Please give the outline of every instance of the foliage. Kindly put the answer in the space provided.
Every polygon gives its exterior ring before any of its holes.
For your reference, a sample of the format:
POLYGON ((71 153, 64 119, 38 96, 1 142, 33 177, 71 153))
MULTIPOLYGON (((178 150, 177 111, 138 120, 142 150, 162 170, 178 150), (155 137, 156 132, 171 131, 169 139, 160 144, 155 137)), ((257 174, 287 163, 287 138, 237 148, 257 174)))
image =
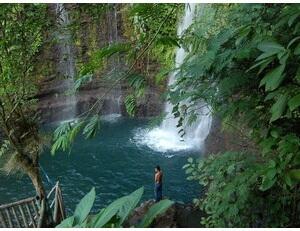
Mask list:
POLYGON ((175 10, 168 18, 168 19, 164 24, 156 38, 154 45, 149 51, 148 56, 152 59, 157 59, 162 66, 170 68, 173 67, 174 48, 179 45, 179 40, 176 33, 176 26, 178 22, 179 16, 183 10, 184 4, 146 4, 134 4, 130 6, 128 12, 127 16, 127 20, 129 20, 129 24, 127 27, 127 32, 130 39, 132 41, 136 44, 136 48, 145 46, 147 43, 153 36, 156 32, 160 26, 160 21, 156 19, 161 19, 168 15, 170 11, 175 10))
POLYGON ((70 150, 71 152, 72 143, 81 130, 82 130, 82 134, 86 139, 94 137, 99 129, 100 129, 100 117, 99 115, 95 115, 91 117, 83 120, 75 120, 71 122, 67 122, 63 123, 55 129, 53 139, 54 142, 51 149, 51 154, 54 155, 56 151, 60 150, 65 151, 70 150))
MULTIPOLYGON (((67 218, 58 225, 57 228, 69 228, 73 227, 90 228, 115 227, 114 228, 122 227, 124 223, 128 217, 138 204, 142 196, 144 191, 143 186, 135 191, 128 195, 120 198, 114 201, 105 208, 101 209, 97 214, 93 215, 89 214, 91 210, 96 196, 94 187, 90 192, 84 196, 76 207, 75 211, 73 216, 67 218)), ((173 203, 172 201, 168 200, 162 200, 151 207, 142 220, 138 225, 138 227, 149 227, 155 218, 159 215, 165 212, 173 203)))
MULTIPOLYGON (((201 208, 209 215, 203 221, 208 227, 250 227, 254 226, 265 227, 299 226, 296 216, 299 200, 298 192, 299 154, 300 143, 299 130, 299 52, 299 24, 296 20, 299 16, 300 9, 299 5, 278 4, 232 4, 228 5, 211 5, 203 10, 212 17, 198 18, 185 35, 185 47, 190 47, 191 52, 180 69, 171 100, 175 105, 183 100, 193 103, 203 99, 211 105, 215 114, 238 127, 247 126, 247 133, 260 148, 259 153, 255 153, 255 161, 241 153, 226 153, 219 156, 206 159, 199 167, 188 168, 187 173, 192 174, 190 179, 198 179, 202 185, 205 180, 208 188, 207 192, 200 201, 201 208), (241 172, 227 173, 237 167, 239 156, 243 156, 242 166, 246 166, 241 172), (231 191, 236 192, 236 202, 231 203, 226 194, 231 191), (256 212, 255 208, 261 211, 256 212)), ((182 112, 174 109, 174 114, 182 112)))
POLYGON ((5 159, 5 165, 3 169, 8 172, 21 170, 26 173, 31 173, 30 168, 34 165, 38 165, 38 161, 42 140, 38 131, 37 122, 36 105, 37 101, 34 97, 37 91, 36 61, 43 43, 44 33, 44 29, 48 22, 46 19, 46 10, 45 5, 37 4, 1 4, 0 11, 0 75, 0 129, 6 140, 1 149, 7 151, 2 153, 1 157, 5 159))
POLYGON ((294 193, 285 191, 279 184, 274 187, 266 194, 258 187, 264 186, 262 175, 266 173, 272 178, 276 177, 277 173, 273 161, 262 165, 256 156, 250 153, 226 152, 222 154, 212 155, 205 159, 199 160, 194 160, 190 158, 184 168, 189 176, 187 180, 194 180, 208 189, 201 199, 195 199, 195 203, 203 210, 207 213, 207 217, 202 218, 201 223, 208 227, 280 227, 289 225, 289 217, 294 212, 290 202, 294 199, 294 193), (285 198, 280 197, 284 192, 285 198), (283 207, 285 212, 282 212, 283 207))
MULTIPOLYGON (((1 171, 5 171, 8 174, 18 172, 25 173, 30 179, 40 199, 41 209, 45 204, 45 192, 39 169, 39 158, 44 142, 44 137, 40 134, 38 126, 37 101, 36 97, 39 72, 38 59, 46 37, 45 29, 48 28, 48 20, 46 16, 47 10, 46 5, 40 4, 0 4, 0 108, 0 133, 3 138, 0 149, 1 171)), ((43 227, 47 225, 46 220, 47 209, 40 211, 41 219, 38 224, 43 227)))

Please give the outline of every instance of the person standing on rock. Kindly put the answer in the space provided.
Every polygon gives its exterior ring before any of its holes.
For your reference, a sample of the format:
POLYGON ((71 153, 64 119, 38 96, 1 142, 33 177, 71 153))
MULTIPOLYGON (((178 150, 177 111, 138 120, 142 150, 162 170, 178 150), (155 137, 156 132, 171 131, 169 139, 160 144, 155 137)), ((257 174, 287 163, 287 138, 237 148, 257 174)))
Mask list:
POLYGON ((163 174, 160 168, 161 167, 157 165, 155 169, 155 202, 159 202, 162 198, 162 182, 163 174))

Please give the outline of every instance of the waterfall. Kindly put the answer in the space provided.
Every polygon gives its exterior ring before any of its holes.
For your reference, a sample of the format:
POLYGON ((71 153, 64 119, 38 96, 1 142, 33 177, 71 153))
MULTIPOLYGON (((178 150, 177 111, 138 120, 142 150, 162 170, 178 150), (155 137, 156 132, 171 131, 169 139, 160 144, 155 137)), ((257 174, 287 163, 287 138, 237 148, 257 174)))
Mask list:
POLYGON ((56 34, 57 44, 59 57, 59 61, 57 70, 59 75, 63 77, 63 84, 62 89, 65 95, 65 107, 63 110, 61 121, 68 120, 73 120, 76 116, 76 108, 77 102, 75 93, 73 92, 74 88, 75 68, 75 63, 74 52, 72 46, 72 39, 71 34, 68 28, 70 22, 68 12, 65 7, 63 3, 56 3, 56 10, 58 30, 56 34))
MULTIPOLYGON (((166 102, 164 112, 165 110, 166 117, 160 126, 149 131, 141 130, 137 133, 135 139, 141 144, 146 145, 155 150, 160 152, 177 151, 192 149, 199 149, 203 151, 204 146, 204 142, 209 133, 212 121, 212 117, 210 111, 210 107, 204 102, 199 102, 197 111, 198 117, 196 121, 191 125, 188 125, 185 121, 183 124, 183 128, 186 134, 182 137, 178 133, 180 128, 177 128, 178 118, 174 118, 172 112, 173 106, 170 102, 166 102)), ((177 29, 177 34, 180 38, 186 29, 193 23, 193 19, 197 12, 196 8, 196 4, 186 4, 183 18, 177 29)), ((187 54, 184 48, 182 47, 176 49, 175 67, 179 68, 183 62, 187 54)), ((172 86, 176 81, 176 71, 169 76, 168 87, 172 86)), ((188 104, 188 102, 183 102, 183 104, 188 104)))
MULTIPOLYGON (((108 104, 106 107, 105 113, 108 117, 117 118, 122 115, 121 114, 121 96, 122 98, 121 84, 118 82, 114 87, 112 91, 108 94, 109 100, 108 104)), ((109 7, 107 14, 108 33, 108 44, 111 45, 118 42, 120 40, 118 32, 118 13, 117 4, 112 4, 110 9, 109 7)), ((119 55, 114 55, 108 59, 108 71, 109 71, 107 76, 113 80, 114 80, 120 77, 120 59, 119 55)))

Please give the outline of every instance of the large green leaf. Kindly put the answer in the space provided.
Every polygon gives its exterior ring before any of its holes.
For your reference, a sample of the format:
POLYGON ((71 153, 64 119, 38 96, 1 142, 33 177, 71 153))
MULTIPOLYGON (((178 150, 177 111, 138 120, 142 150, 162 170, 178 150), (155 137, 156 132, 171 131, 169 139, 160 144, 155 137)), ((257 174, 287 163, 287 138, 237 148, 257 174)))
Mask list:
POLYGON ((60 224, 55 227, 57 228, 72 228, 73 226, 74 220, 74 216, 70 216, 72 217, 69 217, 63 220, 60 224))
POLYGON ((268 57, 268 58, 261 60, 253 65, 248 69, 245 71, 248 72, 253 69, 259 66, 262 68, 260 68, 261 72, 265 67, 268 67, 266 66, 276 58, 274 57, 268 57))
POLYGON ((285 49, 284 47, 277 43, 272 41, 265 41, 261 43, 260 43, 257 48, 262 51, 266 53, 271 53, 275 52, 276 53, 282 51, 286 50, 285 49))
POLYGON ((286 108, 287 102, 287 95, 281 95, 277 100, 273 106, 272 106, 270 111, 272 115, 270 121, 271 122, 275 121, 281 117, 284 112, 286 108))
POLYGON ((300 42, 296 47, 294 51, 295 56, 296 55, 299 55, 300 53, 300 42))
POLYGON ((119 226, 123 223, 128 216, 137 205, 141 199, 142 196, 144 192, 144 187, 142 187, 140 188, 129 195, 127 196, 127 200, 124 204, 120 209, 118 215, 120 217, 119 226))
POLYGON ((290 48, 292 45, 294 43, 298 40, 300 39, 300 36, 298 36, 296 37, 290 41, 287 47, 288 48, 290 48))
POLYGON ((293 111, 300 106, 300 94, 297 95, 293 97, 288 101, 288 105, 290 110, 293 111))
POLYGON ((174 204, 174 202, 167 199, 163 200, 162 200, 159 202, 150 207, 150 208, 143 218, 141 222, 138 225, 139 228, 144 228, 149 227, 155 218, 159 215, 165 212, 168 208, 174 204))
POLYGON ((76 207, 74 214, 74 219, 75 225, 80 224, 86 219, 94 203, 96 195, 94 186, 89 193, 84 196, 76 207))
POLYGON ((122 206, 125 204, 128 199, 128 196, 124 196, 114 201, 104 209, 102 210, 96 215, 95 216, 93 220, 93 225, 92 223, 91 227, 96 228, 100 228, 104 226, 116 215, 117 215, 122 206))
POLYGON ((289 18, 288 23, 289 27, 293 24, 295 20, 299 17, 300 13, 297 13, 293 15, 289 18))
POLYGON ((144 189, 142 186, 141 188, 140 188, 129 195, 122 197, 118 199, 113 202, 90 219, 87 223, 87 227, 96 228, 100 228, 108 225, 108 223, 112 222, 112 224, 116 227, 121 227, 121 226, 128 216, 137 205, 143 195, 144 189))
POLYGON ((265 90, 268 91, 272 91, 276 89, 280 84, 282 81, 284 77, 283 72, 285 68, 285 65, 280 65, 265 75, 263 79, 261 81, 259 86, 261 87, 261 86, 265 85, 265 90))
POLYGON ((255 61, 257 61, 262 60, 271 56, 274 56, 272 55, 279 53, 277 51, 273 51, 271 52, 267 52, 263 53, 259 56, 257 57, 255 61))

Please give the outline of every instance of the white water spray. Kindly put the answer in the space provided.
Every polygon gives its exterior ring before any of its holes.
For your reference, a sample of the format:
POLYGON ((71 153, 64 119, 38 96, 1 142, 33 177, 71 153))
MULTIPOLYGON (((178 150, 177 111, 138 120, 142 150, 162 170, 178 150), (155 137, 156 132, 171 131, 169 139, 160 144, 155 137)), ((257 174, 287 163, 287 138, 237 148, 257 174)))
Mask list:
MULTIPOLYGON (((198 149, 203 150, 205 140, 209 133, 211 125, 212 119, 210 112, 210 108, 205 102, 199 102, 197 112, 198 116, 197 120, 190 127, 186 122, 182 125, 186 135, 182 137, 178 134, 179 130, 176 126, 178 123, 178 118, 174 118, 172 112, 173 106, 170 102, 166 102, 165 107, 165 111, 166 117, 160 126, 150 130, 141 130, 137 132, 135 139, 139 144, 146 145, 155 150, 160 152, 177 151, 192 149, 198 149)), ((177 34, 180 38, 186 29, 192 24, 194 16, 196 15, 196 4, 186 4, 185 9, 184 17, 177 30, 177 34)), ((187 54, 187 52, 181 47, 176 50, 175 65, 178 69, 182 64, 187 54)), ((176 72, 170 75, 169 78, 168 86, 173 85, 176 81, 176 72)))

